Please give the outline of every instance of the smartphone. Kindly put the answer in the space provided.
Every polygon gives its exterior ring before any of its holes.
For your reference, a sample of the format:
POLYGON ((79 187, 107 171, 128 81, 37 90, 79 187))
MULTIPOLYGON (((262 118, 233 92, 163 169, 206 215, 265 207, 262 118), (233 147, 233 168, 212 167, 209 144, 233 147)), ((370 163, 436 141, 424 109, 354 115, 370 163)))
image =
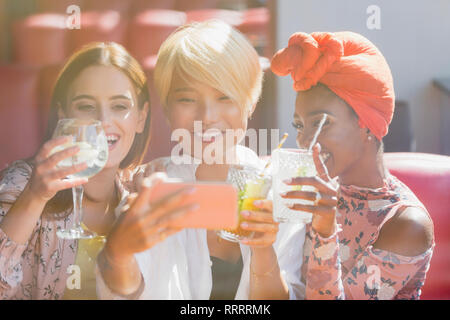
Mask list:
POLYGON ((195 203, 199 205, 199 208, 175 220, 171 224, 172 227, 181 228, 200 228, 214 230, 233 228, 237 227, 238 223, 238 196, 237 191, 230 183, 199 182, 191 183, 183 182, 173 179, 169 179, 154 186, 151 192, 150 202, 156 201, 168 194, 187 187, 192 187, 196 189, 181 202, 181 206, 195 203))

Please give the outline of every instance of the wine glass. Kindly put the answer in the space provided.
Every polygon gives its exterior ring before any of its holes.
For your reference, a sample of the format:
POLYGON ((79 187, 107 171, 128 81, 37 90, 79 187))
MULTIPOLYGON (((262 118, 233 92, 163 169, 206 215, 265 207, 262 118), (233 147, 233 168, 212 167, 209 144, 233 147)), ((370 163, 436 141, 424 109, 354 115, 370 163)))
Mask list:
MULTIPOLYGON (((51 153, 52 154, 77 145, 80 149, 78 153, 59 162, 57 166, 61 168, 65 168, 82 163, 86 163, 87 167, 84 171, 78 172, 67 177, 68 178, 89 178, 95 175, 103 169, 108 159, 108 145, 106 136, 100 121, 95 120, 73 119, 60 119, 57 124, 53 137, 72 136, 72 141, 54 148, 51 153)), ((94 232, 83 229, 81 225, 83 214, 82 210, 83 186, 72 187, 73 198, 74 224, 70 229, 63 229, 56 231, 59 238, 66 239, 89 239, 97 236, 94 232)))

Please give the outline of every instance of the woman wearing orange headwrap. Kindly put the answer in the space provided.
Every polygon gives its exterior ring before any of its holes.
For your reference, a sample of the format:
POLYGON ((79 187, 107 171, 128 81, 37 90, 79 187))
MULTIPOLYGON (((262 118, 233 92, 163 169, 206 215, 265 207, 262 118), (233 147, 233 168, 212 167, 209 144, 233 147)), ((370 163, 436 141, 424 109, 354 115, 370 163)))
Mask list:
POLYGON ((385 170, 382 158, 383 149, 382 138, 387 134, 394 110, 394 93, 392 77, 389 67, 380 51, 368 40, 360 35, 350 32, 327 33, 319 32, 308 34, 298 32, 290 37, 288 47, 281 50, 273 57, 271 68, 274 73, 281 76, 290 74, 294 81, 294 89, 297 93, 293 126, 298 130, 297 142, 300 147, 308 146, 323 114, 327 114, 327 119, 313 151, 318 177, 312 178, 295 178, 285 183, 292 185, 312 185, 318 192, 293 191, 282 194, 284 198, 316 200, 313 206, 295 204, 291 209, 312 212, 313 222, 307 226, 302 273, 307 299, 419 299, 434 247, 433 225, 426 209, 408 188, 385 170))

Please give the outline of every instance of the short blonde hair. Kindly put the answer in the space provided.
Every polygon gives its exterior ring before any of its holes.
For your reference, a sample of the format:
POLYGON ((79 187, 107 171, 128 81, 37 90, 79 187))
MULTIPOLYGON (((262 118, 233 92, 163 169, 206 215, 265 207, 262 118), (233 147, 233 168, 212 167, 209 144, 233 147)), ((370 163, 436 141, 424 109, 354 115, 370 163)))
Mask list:
POLYGON ((186 81, 193 80, 210 86, 228 96, 240 106, 244 116, 248 116, 261 94, 263 73, 259 61, 259 57, 256 51, 244 36, 229 25, 218 20, 209 20, 204 22, 188 24, 179 28, 167 38, 160 48, 154 73, 154 83, 163 107, 167 108, 167 100, 173 79, 176 74, 186 81))

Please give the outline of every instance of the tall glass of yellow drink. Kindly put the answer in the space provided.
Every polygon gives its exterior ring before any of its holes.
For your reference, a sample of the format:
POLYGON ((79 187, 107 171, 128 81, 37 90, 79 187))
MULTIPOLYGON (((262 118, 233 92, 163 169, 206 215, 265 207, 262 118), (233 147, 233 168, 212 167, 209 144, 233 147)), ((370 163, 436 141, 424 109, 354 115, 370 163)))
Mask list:
POLYGON ((244 167, 240 169, 234 168, 230 168, 230 172, 229 176, 231 181, 236 188, 238 188, 239 193, 238 202, 238 210, 239 222, 237 227, 233 229, 222 230, 218 231, 218 235, 222 238, 234 242, 238 242, 244 238, 250 238, 253 236, 253 232, 241 228, 240 225, 245 219, 240 213, 243 211, 249 211, 260 210, 252 203, 257 200, 266 199, 271 187, 272 180, 270 175, 262 175, 260 171, 251 167, 244 167))

